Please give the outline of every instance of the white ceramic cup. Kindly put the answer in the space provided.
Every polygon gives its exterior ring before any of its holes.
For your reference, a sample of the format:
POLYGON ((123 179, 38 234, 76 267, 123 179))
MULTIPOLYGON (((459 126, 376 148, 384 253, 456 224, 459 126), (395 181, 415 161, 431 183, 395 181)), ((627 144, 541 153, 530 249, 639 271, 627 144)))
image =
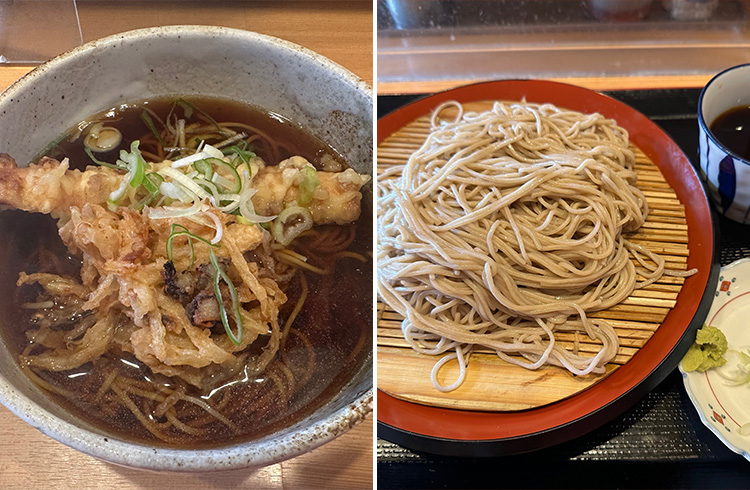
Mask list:
POLYGON ((742 106, 750 106, 750 63, 727 69, 713 77, 704 88, 698 101, 699 145, 699 156, 701 177, 707 185, 708 192, 718 211, 728 218, 741 223, 750 224, 750 161, 744 159, 724 146, 710 131, 711 124, 721 115, 730 109, 742 106))

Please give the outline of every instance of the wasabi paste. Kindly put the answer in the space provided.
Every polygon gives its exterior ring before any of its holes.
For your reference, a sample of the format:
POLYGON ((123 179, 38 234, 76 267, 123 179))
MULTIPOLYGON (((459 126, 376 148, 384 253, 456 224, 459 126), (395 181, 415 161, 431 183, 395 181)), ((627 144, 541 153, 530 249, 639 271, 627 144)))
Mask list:
POLYGON ((693 343, 682 361, 683 370, 687 372, 694 371, 704 372, 708 369, 715 367, 721 366, 726 363, 726 359, 723 357, 729 347, 725 335, 717 327, 705 325, 697 331, 695 343, 693 343))

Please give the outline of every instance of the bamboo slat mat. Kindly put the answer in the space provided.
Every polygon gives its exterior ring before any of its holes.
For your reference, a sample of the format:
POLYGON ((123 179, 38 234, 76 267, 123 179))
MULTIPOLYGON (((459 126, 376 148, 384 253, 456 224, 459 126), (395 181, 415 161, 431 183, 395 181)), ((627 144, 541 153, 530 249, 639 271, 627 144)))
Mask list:
MULTIPOLYGON (((377 387, 392 396, 412 402, 435 406, 470 410, 513 411, 539 407, 571 396, 595 384, 632 358, 651 337, 674 305, 685 278, 665 276, 657 282, 643 289, 635 290, 626 300, 610 309, 590 314, 591 318, 606 318, 621 338, 619 352, 602 375, 574 376, 566 370, 551 366, 532 371, 502 361, 488 349, 477 349, 471 359, 464 383, 453 392, 443 393, 433 388, 430 379, 430 372, 439 357, 417 354, 404 340, 400 329, 402 317, 381 301, 377 305, 377 387)), ((645 195, 649 206, 648 219, 642 228, 628 237, 630 241, 647 247, 665 258, 667 269, 686 270, 688 254, 688 233, 684 208, 658 169, 642 151, 634 147, 639 187, 645 195)), ((429 131, 429 116, 424 116, 403 127, 378 146, 377 157, 378 174, 393 164, 403 164, 423 143, 429 131)), ((459 369, 454 361, 441 368, 439 378, 443 384, 455 380, 459 369)), ((579 353, 595 353, 601 343, 591 340, 585 335, 578 335, 579 353)), ((573 334, 557 334, 556 340, 571 351, 576 341, 573 334)), ((481 103, 465 104, 465 110, 482 110, 481 103)))

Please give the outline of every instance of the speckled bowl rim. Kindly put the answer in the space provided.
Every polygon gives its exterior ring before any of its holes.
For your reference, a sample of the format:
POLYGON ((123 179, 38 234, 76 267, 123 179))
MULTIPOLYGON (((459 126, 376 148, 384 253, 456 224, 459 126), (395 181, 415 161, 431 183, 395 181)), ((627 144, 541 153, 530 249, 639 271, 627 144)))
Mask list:
MULTIPOLYGON (((272 434, 260 439, 217 448, 195 449, 172 449, 129 442, 90 431, 62 420, 41 407, 11 385, 4 376, 0 375, 0 402, 18 417, 59 442, 99 459, 119 465, 157 471, 188 471, 193 472, 214 471, 264 466, 277 463, 308 452, 344 433, 365 419, 373 411, 373 389, 372 384, 353 401, 319 421, 312 423, 307 418, 282 431, 284 435, 272 434)), ((178 25, 132 30, 89 42, 64 53, 40 65, 19 79, 0 94, 0 102, 13 97, 23 87, 58 66, 110 43, 152 37, 165 37, 181 35, 229 35, 272 46, 280 50, 297 53, 327 69, 372 100, 373 92, 368 84, 340 65, 306 48, 275 37, 243 30, 222 27, 187 25, 178 25)), ((369 366, 365 365, 358 372, 367 372, 369 366)), ((372 356, 368 362, 371 370, 372 356)))
POLYGON ((222 34, 244 37, 249 40, 269 44, 288 52, 296 52, 334 73, 357 90, 362 91, 371 101, 373 97, 373 91, 370 85, 347 69, 335 62, 307 48, 280 38, 245 30, 216 26, 192 25, 173 25, 167 26, 138 29, 116 34, 91 41, 63 53, 39 65, 15 81, 0 94, 0 103, 6 99, 15 97, 17 91, 36 77, 44 76, 46 72, 72 59, 82 55, 89 51, 98 49, 107 44, 137 38, 156 36, 193 34, 208 34, 213 35, 222 34))

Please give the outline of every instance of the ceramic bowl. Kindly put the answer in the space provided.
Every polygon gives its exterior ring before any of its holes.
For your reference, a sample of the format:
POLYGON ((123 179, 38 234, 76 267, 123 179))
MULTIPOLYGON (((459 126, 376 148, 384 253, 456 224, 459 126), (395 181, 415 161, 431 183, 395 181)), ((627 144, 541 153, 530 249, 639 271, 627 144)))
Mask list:
MULTIPOLYGON (((344 68, 304 48, 282 40, 245 31, 205 26, 173 26, 132 31, 91 42, 41 65, 0 94, 0 151, 10 154, 20 163, 29 161, 48 144, 80 120, 121 103, 166 95, 217 96, 250 103, 286 116, 338 150, 357 172, 372 174, 372 88, 344 68)), ((372 409, 372 356, 331 401, 297 424, 255 441, 215 449, 185 450, 150 447, 115 438, 64 411, 36 388, 19 369, 4 343, 0 343, 0 402, 30 424, 59 441, 98 458, 121 465, 158 470, 206 471, 272 464, 316 448, 361 422, 372 409)), ((363 213, 372 213, 371 185, 365 189, 363 213)))
MULTIPOLYGON (((686 391, 704 425, 709 429, 731 450, 750 460, 750 438, 746 433, 750 419, 750 391, 746 385, 734 385, 722 377, 717 369, 709 369, 704 372, 693 371, 685 372, 681 363, 680 369, 686 391)), ((744 320, 750 312, 750 258, 743 258, 721 268, 719 279, 715 292, 715 296, 705 323, 720 329, 727 338, 729 349, 748 354, 750 347, 750 332, 745 326, 744 320)))
POLYGON ((750 91, 747 87, 747 81, 750 76, 750 63, 727 69, 713 77, 702 90, 698 103, 699 149, 699 156, 701 176, 707 185, 708 192, 717 210, 728 218, 741 223, 750 224, 750 160, 735 153, 717 139, 710 129, 713 122, 720 116, 731 109, 750 105, 750 91))

